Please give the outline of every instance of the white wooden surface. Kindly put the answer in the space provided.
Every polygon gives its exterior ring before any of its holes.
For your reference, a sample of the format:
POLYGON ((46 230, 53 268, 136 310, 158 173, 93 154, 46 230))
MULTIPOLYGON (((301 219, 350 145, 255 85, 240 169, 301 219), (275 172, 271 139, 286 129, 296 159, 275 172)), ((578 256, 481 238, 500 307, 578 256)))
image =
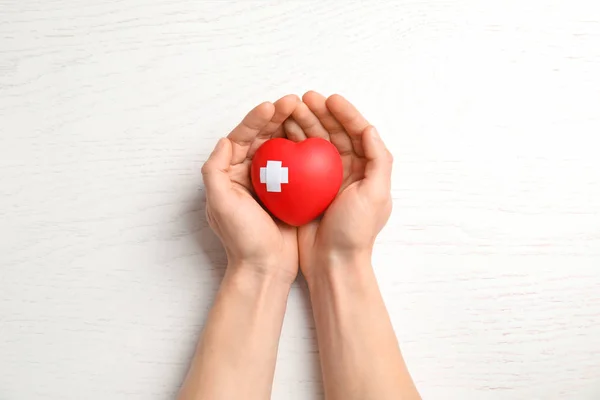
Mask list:
MULTIPOLYGON (((269 2, 170 0, 0 0, 0 399, 171 399, 179 386, 222 272, 225 259, 203 216, 200 166, 218 137, 226 134, 254 104, 292 92, 300 94, 308 89, 345 94, 377 125, 396 157, 393 192, 396 209, 377 245, 375 262, 382 289, 410 368, 425 399, 600 399, 600 12, 596 1, 489 1, 269 2)), ((300 283, 292 289, 281 342, 273 399, 322 399, 314 329, 304 288, 300 283)))

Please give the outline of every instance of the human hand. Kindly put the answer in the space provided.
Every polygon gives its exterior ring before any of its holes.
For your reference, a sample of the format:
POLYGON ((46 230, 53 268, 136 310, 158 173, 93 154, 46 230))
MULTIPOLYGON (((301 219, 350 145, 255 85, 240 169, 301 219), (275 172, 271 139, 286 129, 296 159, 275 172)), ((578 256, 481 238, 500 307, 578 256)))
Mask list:
POLYGON ((316 274, 335 268, 370 265, 370 258, 375 239, 387 221, 391 213, 392 205, 390 190, 393 158, 376 131, 358 111, 353 105, 340 95, 333 95, 327 99, 318 93, 310 91, 303 96, 303 103, 299 103, 292 115, 293 119, 288 119, 284 125, 286 134, 291 140, 298 141, 311 137, 321 137, 331 141, 336 147, 341 155, 344 171, 344 178, 339 194, 320 219, 298 228, 299 257, 300 267, 309 284, 316 274))
POLYGON ((296 95, 288 95, 273 103, 266 102, 255 107, 227 137, 220 139, 212 153, 202 168, 202 174, 206 190, 206 211, 208 222, 224 246, 228 259, 228 269, 251 271, 265 277, 275 277, 291 284, 298 273, 297 229, 274 220, 254 199, 249 171, 253 155, 263 142, 274 136, 283 136, 283 124, 300 102, 296 95))

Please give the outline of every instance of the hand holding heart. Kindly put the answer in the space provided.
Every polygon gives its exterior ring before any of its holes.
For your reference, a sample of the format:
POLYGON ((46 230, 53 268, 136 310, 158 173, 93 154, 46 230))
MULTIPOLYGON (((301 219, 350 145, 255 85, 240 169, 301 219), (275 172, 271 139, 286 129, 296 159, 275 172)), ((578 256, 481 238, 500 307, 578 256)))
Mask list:
POLYGON ((370 266, 370 258, 375 239, 389 218, 392 208, 391 191, 391 177, 393 158, 376 131, 351 103, 341 96, 336 95, 326 98, 312 90, 303 96, 303 102, 299 104, 284 125, 288 138, 297 141, 318 137, 331 141, 341 155, 343 167, 343 179, 340 192, 321 218, 298 228, 299 258, 302 271, 310 285, 316 273, 328 273, 330 269, 344 269, 345 273, 351 273, 353 267, 370 266))
POLYGON ((392 158, 376 131, 348 101, 339 95, 334 95, 327 99, 316 92, 307 92, 301 102, 295 95, 286 96, 274 103, 264 103, 256 107, 225 139, 221 139, 202 170, 207 192, 207 214, 210 225, 223 242, 231 266, 248 268, 266 276, 281 276, 291 282, 297 273, 298 261, 309 284, 316 274, 337 266, 350 268, 355 265, 370 265, 370 257, 375 238, 387 221, 391 212, 390 185, 392 158), (259 147, 268 139, 284 136, 298 143, 310 137, 330 141, 341 155, 342 171, 340 191, 320 220, 313 221, 297 229, 274 220, 254 199, 250 176, 250 164, 259 147))
POLYGON ((260 145, 273 136, 284 136, 282 123, 291 115, 299 100, 298 96, 290 95, 282 98, 273 104, 268 102, 257 105, 227 137, 221 139, 202 168, 202 174, 206 189, 206 212, 208 222, 225 247, 228 259, 228 270, 243 270, 258 274, 260 277, 275 278, 290 284, 297 276, 298 264, 297 229, 273 219, 254 198, 250 181, 250 166, 252 157, 260 145))

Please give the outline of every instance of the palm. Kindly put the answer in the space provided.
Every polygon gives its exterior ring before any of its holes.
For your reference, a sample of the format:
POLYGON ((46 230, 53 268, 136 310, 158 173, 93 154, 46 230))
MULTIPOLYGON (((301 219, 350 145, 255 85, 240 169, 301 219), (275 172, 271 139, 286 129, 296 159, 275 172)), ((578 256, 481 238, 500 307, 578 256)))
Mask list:
POLYGON ((356 212, 360 212, 364 206, 360 201, 360 197, 358 194, 360 181, 364 175, 365 160, 354 153, 348 154, 342 156, 342 163, 344 170, 344 178, 338 195, 320 221, 316 221, 317 229, 309 226, 299 227, 298 232, 303 241, 309 241, 316 242, 315 237, 318 234, 319 242, 332 241, 340 241, 344 240, 346 231, 355 228, 344 224, 340 224, 340 221, 348 221, 351 225, 351 220, 346 218, 356 212))
POLYGON ((232 221, 236 222, 235 229, 244 234, 241 243, 245 254, 250 254, 255 259, 263 259, 275 253, 281 252, 286 254, 286 259, 294 259, 297 251, 296 229, 277 222, 259 205, 253 196, 253 190, 247 178, 239 179, 249 176, 249 163, 246 162, 237 166, 231 166, 230 177, 232 184, 232 221))
POLYGON ((313 229, 309 226, 300 227, 298 234, 302 238, 302 242, 318 242, 315 240, 318 235, 319 242, 345 242, 347 229, 352 229, 351 225, 351 220, 348 220, 350 224, 340 224, 339 221, 346 220, 349 215, 360 210, 361 205, 357 200, 356 192, 357 188, 356 182, 345 188, 338 196, 328 209, 320 221, 315 222, 317 229, 313 229))

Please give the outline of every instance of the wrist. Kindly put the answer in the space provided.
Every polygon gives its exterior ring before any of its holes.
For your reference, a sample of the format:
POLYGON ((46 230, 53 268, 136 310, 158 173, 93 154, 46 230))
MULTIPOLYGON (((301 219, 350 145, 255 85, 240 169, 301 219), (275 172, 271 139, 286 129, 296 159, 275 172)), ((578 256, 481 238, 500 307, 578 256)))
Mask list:
POLYGON ((281 268, 277 265, 272 266, 264 264, 257 265, 252 263, 242 262, 229 262, 227 266, 226 272, 224 277, 224 281, 242 287, 246 290, 280 289, 289 291, 295 278, 281 268))
POLYGON ((338 265, 327 268, 307 279, 308 288, 315 318, 334 318, 340 324, 354 313, 356 309, 370 304, 380 296, 377 280, 370 262, 357 258, 353 264, 338 265))
POLYGON ((311 273, 306 279, 309 289, 336 284, 340 284, 364 281, 366 279, 368 280, 373 273, 371 262, 371 251, 363 251, 335 252, 323 252, 317 259, 313 260, 310 267, 311 273))

